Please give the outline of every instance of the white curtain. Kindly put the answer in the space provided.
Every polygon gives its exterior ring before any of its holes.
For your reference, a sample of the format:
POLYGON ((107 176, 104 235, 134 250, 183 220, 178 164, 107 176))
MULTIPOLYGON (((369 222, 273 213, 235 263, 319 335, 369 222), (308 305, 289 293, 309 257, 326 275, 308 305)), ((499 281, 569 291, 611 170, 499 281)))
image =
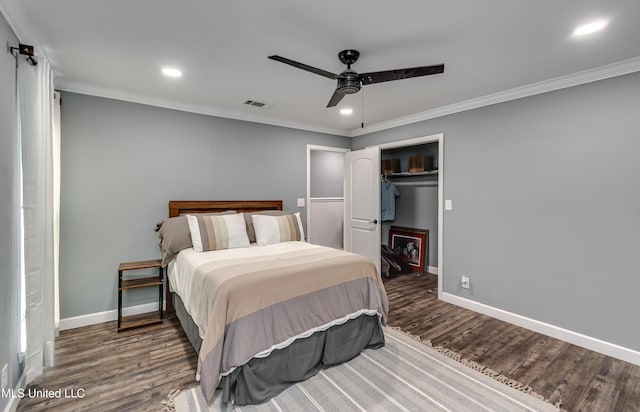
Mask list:
POLYGON ((59 304, 59 242, 60 220, 60 147, 61 143, 60 112, 61 101, 59 92, 54 92, 53 119, 53 205, 53 233, 54 237, 53 241, 54 255, 54 320, 56 336, 58 335, 60 321, 59 304))
POLYGON ((32 66, 21 59, 18 70, 19 122, 22 145, 24 228, 24 251, 27 349, 26 356, 26 375, 28 383, 41 374, 44 367, 53 366, 56 304, 56 265, 54 234, 55 228, 54 201, 57 197, 54 187, 54 155, 57 150, 54 146, 54 100, 53 75, 49 64, 45 59, 39 58, 38 66, 32 66))

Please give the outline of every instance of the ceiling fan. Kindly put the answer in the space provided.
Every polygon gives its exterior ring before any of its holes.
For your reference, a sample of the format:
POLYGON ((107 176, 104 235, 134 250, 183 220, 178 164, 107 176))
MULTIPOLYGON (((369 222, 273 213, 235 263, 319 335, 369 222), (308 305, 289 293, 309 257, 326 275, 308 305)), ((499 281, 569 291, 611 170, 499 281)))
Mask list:
POLYGON ((358 59, 360 54, 357 50, 348 49, 339 52, 338 57, 343 64, 347 65, 347 69, 338 74, 333 73, 304 64, 276 55, 269 56, 268 58, 277 61, 323 76, 337 81, 337 86, 326 107, 334 107, 341 101, 344 95, 357 93, 360 89, 362 85, 366 85, 421 76, 444 73, 444 64, 433 65, 365 73, 358 74, 357 72, 351 69, 351 65, 355 63, 358 59))

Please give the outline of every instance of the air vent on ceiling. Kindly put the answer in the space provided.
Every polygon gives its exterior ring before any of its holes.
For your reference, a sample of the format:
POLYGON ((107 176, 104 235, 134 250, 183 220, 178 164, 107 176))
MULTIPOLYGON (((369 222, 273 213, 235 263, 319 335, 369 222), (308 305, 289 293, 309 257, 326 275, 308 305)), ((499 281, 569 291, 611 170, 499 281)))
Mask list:
POLYGON ((271 104, 266 103, 254 100, 247 100, 243 103, 246 105, 251 106, 257 109, 264 110, 269 110, 273 108, 273 105, 271 104))
POLYGON ((261 102, 252 100, 248 100, 243 103, 247 105, 263 108, 262 107, 266 106, 266 103, 261 102))

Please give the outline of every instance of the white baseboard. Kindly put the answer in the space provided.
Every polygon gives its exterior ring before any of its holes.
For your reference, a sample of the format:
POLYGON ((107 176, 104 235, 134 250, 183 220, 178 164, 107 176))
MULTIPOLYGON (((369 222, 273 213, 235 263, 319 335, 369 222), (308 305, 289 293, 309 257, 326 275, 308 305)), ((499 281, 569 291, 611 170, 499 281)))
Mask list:
POLYGON ((509 312, 464 298, 441 291, 439 299, 452 304, 505 321, 554 338, 615 358, 640 366, 640 352, 635 350, 604 341, 553 325, 509 312))
MULTIPOLYGON (((117 320, 117 309, 107 311, 83 315, 62 319, 60 321, 60 325, 59 330, 66 330, 101 323, 117 320)), ((123 316, 127 316, 139 314, 156 311, 158 310, 158 302, 154 302, 150 303, 133 306, 123 308, 123 316)))
MULTIPOLYGON (((16 411, 20 401, 20 398, 17 396, 12 396, 4 409, 4 412, 14 412, 16 411)), ((18 393, 19 389, 24 389, 26 382, 26 372, 23 372, 16 385, 14 389, 14 393, 18 393)))
POLYGON ((438 267, 432 266, 427 266, 427 273, 438 275, 439 273, 438 267))

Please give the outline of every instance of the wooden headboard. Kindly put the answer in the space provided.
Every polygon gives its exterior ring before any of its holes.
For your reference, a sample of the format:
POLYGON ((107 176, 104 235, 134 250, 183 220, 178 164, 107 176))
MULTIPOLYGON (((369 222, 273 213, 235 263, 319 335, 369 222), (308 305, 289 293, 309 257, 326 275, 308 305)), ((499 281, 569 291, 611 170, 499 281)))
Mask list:
MULTIPOLYGON (((282 200, 243 200, 239 201, 169 201, 169 217, 177 217, 181 215, 192 213, 201 213, 222 212, 228 210, 234 210, 238 212, 253 212, 265 210, 282 210, 282 200)), ((167 274, 167 284, 165 292, 166 306, 166 312, 168 315, 173 314, 175 310, 173 306, 172 295, 169 289, 169 279, 167 274)))
POLYGON ((220 212, 228 210, 235 210, 238 212, 252 212, 264 210, 282 210, 282 200, 270 200, 264 201, 244 200, 242 201, 169 201, 169 217, 176 217, 184 214, 193 213, 201 213, 220 212))

